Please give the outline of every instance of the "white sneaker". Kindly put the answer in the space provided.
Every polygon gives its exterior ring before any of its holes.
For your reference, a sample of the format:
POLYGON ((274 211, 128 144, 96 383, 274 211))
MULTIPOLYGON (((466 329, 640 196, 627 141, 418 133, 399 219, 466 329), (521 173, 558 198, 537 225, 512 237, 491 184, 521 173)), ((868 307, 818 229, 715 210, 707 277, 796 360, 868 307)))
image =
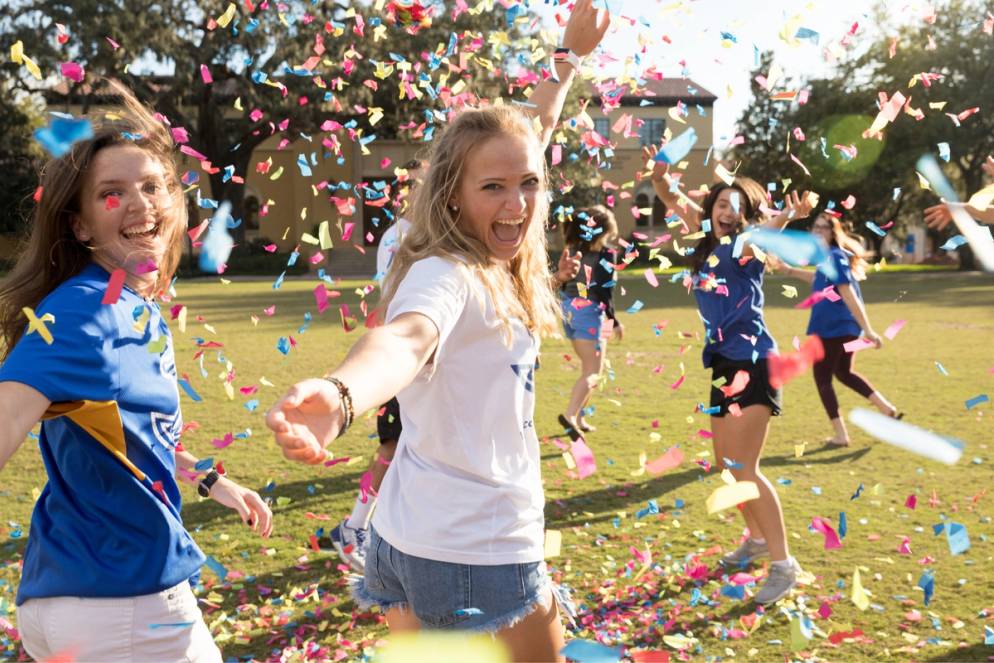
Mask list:
POLYGON ((766 542, 760 543, 755 542, 752 538, 747 538, 736 550, 729 553, 722 557, 720 561, 721 565, 733 569, 743 569, 751 564, 758 558, 769 555, 769 550, 766 542))
POLYGON ((779 564, 775 563, 771 564, 768 577, 760 590, 755 596, 755 601, 763 606, 775 603, 787 595, 797 583, 797 576, 800 568, 796 560, 791 560, 791 564, 784 568, 779 564))
POLYGON ((348 517, 337 526, 329 532, 328 538, 341 559, 357 572, 363 573, 368 542, 368 530, 363 528, 353 528, 348 526, 348 517))

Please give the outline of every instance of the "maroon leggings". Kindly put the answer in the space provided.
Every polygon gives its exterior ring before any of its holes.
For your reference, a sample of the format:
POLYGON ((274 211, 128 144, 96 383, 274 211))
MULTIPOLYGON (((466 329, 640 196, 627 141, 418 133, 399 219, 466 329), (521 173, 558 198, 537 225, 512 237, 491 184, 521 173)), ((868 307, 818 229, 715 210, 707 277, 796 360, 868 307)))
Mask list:
POLYGON ((839 418, 839 404, 832 383, 833 376, 845 385, 865 398, 869 397, 875 390, 863 377, 853 371, 854 353, 846 352, 842 346, 858 337, 854 335, 834 338, 822 339, 825 352, 823 360, 814 364, 813 373, 818 392, 824 407, 830 419, 839 418))

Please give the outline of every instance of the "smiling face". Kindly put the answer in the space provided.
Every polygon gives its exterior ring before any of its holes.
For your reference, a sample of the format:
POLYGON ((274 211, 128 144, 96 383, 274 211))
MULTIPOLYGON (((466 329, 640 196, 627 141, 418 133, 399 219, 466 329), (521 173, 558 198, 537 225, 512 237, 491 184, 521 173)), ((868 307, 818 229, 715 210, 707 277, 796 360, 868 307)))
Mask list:
POLYGON ((833 237, 833 219, 828 215, 822 212, 815 220, 811 227, 811 232, 815 235, 821 237, 827 245, 831 246, 833 237))
POLYGON ((544 195, 543 170, 543 155, 535 138, 517 134, 497 134, 472 149, 466 159, 461 179, 449 206, 457 207, 458 223, 462 230, 485 245, 493 259, 507 262, 516 256, 526 238, 540 196, 544 195))
POLYGON ((143 293, 155 284, 155 269, 150 269, 149 262, 159 265, 168 249, 173 228, 168 227, 177 217, 169 212, 173 201, 167 187, 165 171, 161 162, 144 149, 129 143, 103 148, 93 158, 79 194, 79 213, 74 219, 73 230, 78 240, 90 246, 94 261, 109 272, 122 267, 128 274, 126 282, 136 290, 143 293))
POLYGON ((737 189, 729 187, 720 191, 712 207, 711 214, 711 225, 714 236, 718 239, 736 232, 745 218, 744 213, 748 204, 744 194, 737 189))

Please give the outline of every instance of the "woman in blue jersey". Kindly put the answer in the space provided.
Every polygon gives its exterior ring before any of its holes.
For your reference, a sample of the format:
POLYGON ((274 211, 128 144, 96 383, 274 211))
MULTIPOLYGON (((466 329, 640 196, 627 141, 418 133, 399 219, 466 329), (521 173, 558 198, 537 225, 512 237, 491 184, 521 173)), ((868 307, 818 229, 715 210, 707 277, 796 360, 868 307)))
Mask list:
MULTIPOLYGON (((190 585, 206 558, 181 523, 177 468, 193 471, 198 460, 179 445, 182 428, 172 338, 156 299, 167 291, 179 260, 187 217, 169 130, 125 90, 114 86, 124 105, 93 124, 93 136, 46 164, 30 234, 11 273, 0 283, 0 422, 0 470, 41 419, 40 448, 48 480, 34 508, 17 599, 17 620, 25 650, 38 661, 64 652, 81 661, 179 660, 220 661, 221 656, 204 622, 190 585)), ((237 511, 242 520, 264 536, 271 534, 272 512, 258 495, 211 470, 199 483, 197 492, 237 511)))
MULTIPOLYGON (((766 326, 763 315, 764 297, 762 288, 764 265, 757 257, 742 232, 752 223, 771 229, 782 229, 790 220, 808 215, 811 205, 808 194, 788 194, 784 211, 766 221, 762 207, 766 201, 764 188, 750 178, 736 177, 731 184, 718 183, 710 189, 699 207, 693 202, 682 204, 666 165, 654 162, 652 180, 656 193, 671 210, 686 207, 681 215, 690 233, 703 232, 692 254, 692 274, 685 280, 693 290, 706 331, 703 365, 713 371, 710 398, 711 429, 716 460, 732 472, 738 481, 753 481, 759 489, 759 498, 744 503, 742 512, 751 536, 721 561, 728 568, 743 568, 766 554, 773 558, 768 577, 754 597, 759 604, 771 604, 783 598, 795 586, 800 567, 789 554, 782 509, 774 485, 762 474, 759 463, 768 432, 770 416, 781 414, 781 391, 770 386, 766 358, 776 351, 776 344, 766 326)), ((654 158, 654 150, 646 150, 647 160, 654 158)))
POLYGON ((568 253, 581 255, 581 266, 577 276, 563 285, 559 293, 565 333, 581 362, 581 373, 573 387, 565 414, 560 416, 560 423, 569 431, 589 432, 596 429, 584 419, 584 410, 601 376, 606 354, 608 336, 603 332, 607 320, 612 321, 611 334, 616 333, 620 341, 623 336, 623 325, 616 319, 613 298, 613 291, 615 280, 614 265, 617 261, 617 249, 612 246, 617 238, 617 225, 613 212, 599 205, 576 212, 572 219, 563 224, 564 243, 568 253))
POLYGON ((859 338, 861 333, 879 349, 882 345, 882 339, 872 328, 863 301, 858 281, 866 278, 863 246, 844 229, 838 213, 827 210, 817 216, 810 231, 820 237, 831 247, 831 257, 837 275, 834 279, 827 276, 823 270, 811 271, 782 265, 777 271, 812 283, 812 293, 820 298, 812 305, 807 334, 820 336, 825 350, 823 359, 814 365, 813 374, 820 398, 833 427, 834 435, 827 444, 834 446, 848 446, 850 442, 847 429, 839 411, 839 403, 832 384, 833 376, 843 384, 870 401, 884 414, 898 418, 904 416, 862 376, 854 371, 855 352, 845 350, 845 345, 859 338))

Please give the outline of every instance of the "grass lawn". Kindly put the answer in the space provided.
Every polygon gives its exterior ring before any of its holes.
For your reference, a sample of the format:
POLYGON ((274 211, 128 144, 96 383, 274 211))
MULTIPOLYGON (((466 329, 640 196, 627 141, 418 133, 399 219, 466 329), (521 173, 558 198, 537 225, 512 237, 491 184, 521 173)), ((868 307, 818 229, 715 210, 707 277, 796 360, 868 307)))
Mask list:
MULTIPOLYGON (((575 590, 584 627, 575 636, 640 649, 678 650, 694 658, 866 660, 874 656, 906 660, 985 660, 994 650, 984 644, 985 624, 994 627, 992 574, 994 495, 988 495, 994 440, 990 402, 967 410, 965 400, 994 392, 994 279, 974 274, 893 272, 872 275, 863 287, 871 318, 879 332, 899 318, 908 324, 883 350, 859 353, 857 368, 904 411, 908 422, 965 440, 966 451, 958 465, 947 467, 875 441, 854 428, 851 448, 829 451, 820 444, 831 432, 809 374, 786 386, 784 415, 772 421, 764 466, 770 479, 779 483, 793 553, 814 580, 760 617, 751 602, 722 594, 722 577, 700 573, 735 543, 743 527, 734 509, 709 517, 704 501, 722 480, 695 461, 714 461, 707 438, 708 419, 694 410, 707 397, 709 376, 700 366, 701 326, 692 299, 679 286, 663 282, 654 290, 639 273, 624 275, 618 310, 642 301, 641 312, 621 314, 627 331, 624 341, 610 346, 608 378, 593 403, 598 431, 587 437, 597 459, 597 472, 584 480, 572 479, 554 437, 563 434, 555 422, 579 369, 566 340, 544 342, 535 421, 543 444, 547 528, 563 532, 562 555, 548 561, 555 576, 575 590), (682 466, 654 478, 640 470, 640 453, 652 460, 677 443, 687 454, 682 466), (809 528, 813 517, 825 518, 837 529, 843 511, 849 528, 840 548, 824 550, 822 535, 809 528), (934 536, 932 526, 947 521, 964 524, 972 547, 953 556, 944 535, 934 536), (792 645, 792 627, 802 613, 812 619, 812 639, 792 645), (871 605, 863 612, 850 600, 857 567, 871 605), (934 572, 934 595, 927 607, 918 581, 926 570, 934 572), (653 499, 659 513, 636 516, 653 499), (907 536, 912 554, 898 551, 907 536), (905 506, 914 494, 917 508, 905 506)), ((262 491, 273 503, 277 530, 268 542, 253 537, 234 514, 184 488, 186 524, 205 551, 229 570, 225 581, 205 567, 201 597, 206 616, 227 657, 266 659, 291 646, 334 659, 365 656, 386 632, 381 615, 354 611, 337 557, 311 550, 309 540, 318 528, 333 526, 350 508, 361 475, 376 447, 374 419, 365 416, 332 450, 351 461, 319 469, 284 462, 263 423, 263 412, 292 381, 318 374, 337 363, 362 330, 344 333, 336 304, 345 302, 356 315, 361 282, 335 284, 341 295, 325 313, 317 315, 312 281, 286 281, 278 291, 268 282, 179 282, 177 302, 190 307, 186 334, 174 327, 178 366, 204 400, 197 403, 182 395, 185 421, 200 424, 183 439, 194 453, 223 461, 233 479, 262 491), (224 344, 195 360, 195 337, 224 344), (234 372, 234 399, 225 394, 226 361, 234 372), (285 357, 277 348, 278 338, 292 336, 296 345, 285 357), (246 434, 220 450, 211 443, 229 433, 246 434), (254 385, 259 392, 245 397, 237 389, 254 385), (309 310, 314 319, 300 332, 309 310)), ((14 600, 33 501, 46 479, 35 444, 28 442, 0 474, 0 616, 14 621, 14 600)), ((769 277, 767 321, 783 348, 805 332, 808 315, 782 294, 782 284, 792 284, 805 296, 803 283, 769 277)), ((0 656, 18 657, 19 644, 4 635, 0 656)), ((856 394, 838 392, 845 412, 862 403, 856 394)))

